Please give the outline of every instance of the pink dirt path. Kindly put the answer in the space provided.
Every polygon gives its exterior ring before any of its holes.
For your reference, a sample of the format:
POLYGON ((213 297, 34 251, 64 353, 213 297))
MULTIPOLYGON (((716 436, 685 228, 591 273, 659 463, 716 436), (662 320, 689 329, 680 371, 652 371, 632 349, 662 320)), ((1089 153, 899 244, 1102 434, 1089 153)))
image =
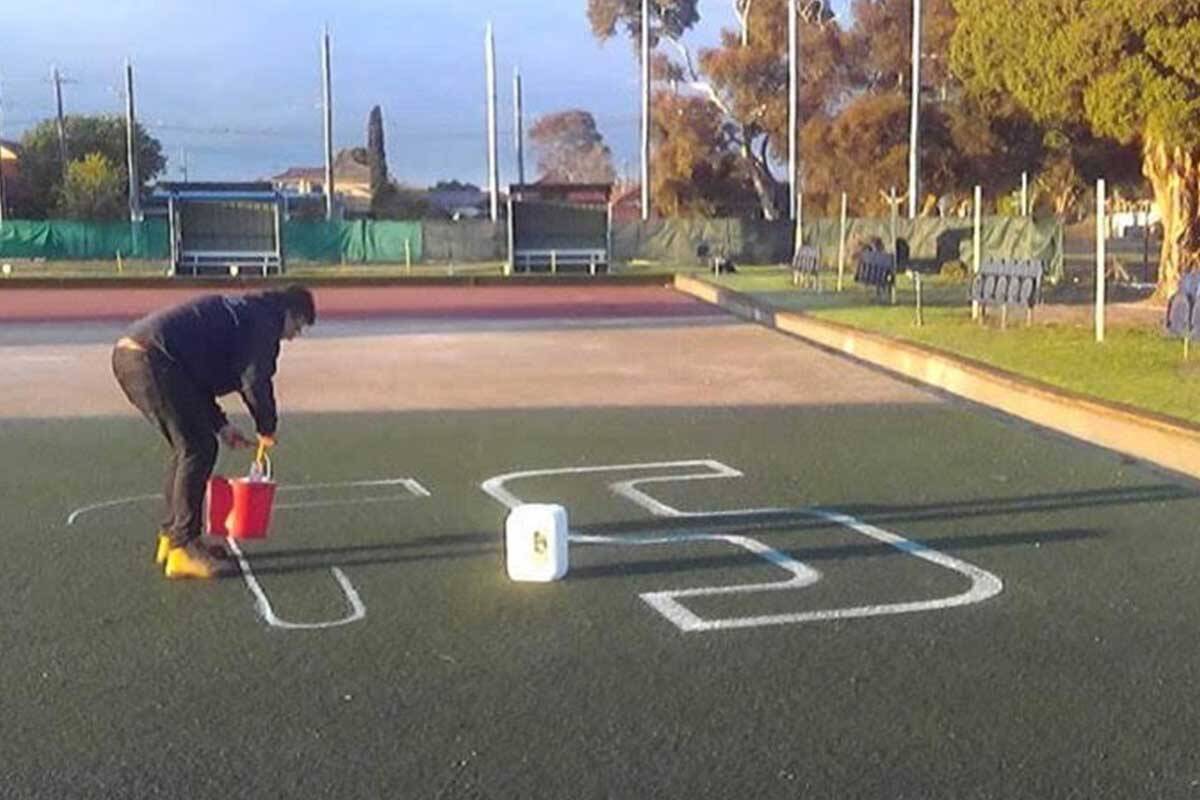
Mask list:
MULTIPOLYGON (((664 287, 600 286, 579 287, 517 286, 510 287, 420 286, 320 287, 314 289, 319 318, 355 318, 389 316, 446 319, 450 318, 495 319, 686 315, 712 313, 704 305, 664 287)), ((27 322, 101 320, 130 320, 218 289, 182 288, 78 288, 56 289, 30 288, 0 288, 0 322, 27 322)), ((253 290, 228 290, 230 294, 253 290)))

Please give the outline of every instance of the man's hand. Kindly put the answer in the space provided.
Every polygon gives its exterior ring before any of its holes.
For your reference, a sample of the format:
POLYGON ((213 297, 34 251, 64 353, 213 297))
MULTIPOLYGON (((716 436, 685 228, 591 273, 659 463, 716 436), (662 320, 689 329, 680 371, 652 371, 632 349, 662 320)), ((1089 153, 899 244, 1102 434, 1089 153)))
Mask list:
POLYGON ((218 432, 219 437, 224 444, 231 448, 235 448, 250 447, 254 444, 238 427, 231 423, 226 423, 218 432))
POLYGON ((259 433, 258 436, 258 443, 262 448, 267 449, 274 447, 276 443, 276 436, 259 433))

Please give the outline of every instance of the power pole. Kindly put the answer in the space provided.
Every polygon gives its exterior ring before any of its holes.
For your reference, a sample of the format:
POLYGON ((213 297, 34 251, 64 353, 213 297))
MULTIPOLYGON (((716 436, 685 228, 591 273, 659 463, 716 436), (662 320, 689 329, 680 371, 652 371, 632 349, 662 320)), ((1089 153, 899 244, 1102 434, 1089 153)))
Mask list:
POLYGON ((495 48, 492 24, 489 22, 486 27, 485 42, 485 57, 487 104, 488 152, 488 175, 490 194, 490 218, 493 223, 498 222, 499 206, 498 197, 499 181, 497 138, 496 102, 497 98, 495 66, 495 48))
POLYGON ((62 92, 62 79, 57 66, 53 66, 51 72, 51 79, 54 86, 57 115, 57 131, 60 162, 64 180, 66 179, 68 170, 68 152, 65 127, 62 92))
POLYGON ((642 119, 640 148, 641 152, 641 216, 643 221, 648 220, 650 211, 650 48, 650 27, 649 0, 642 0, 641 10, 642 18, 641 43, 641 91, 642 119))
POLYGON ((911 121, 909 153, 909 219, 915 219, 917 215, 919 192, 919 140, 921 69, 921 0, 913 0, 912 39, 912 76, 911 121))
POLYGON ((514 108, 515 142, 518 176, 518 183, 524 185, 525 179, 523 124, 523 102, 521 77, 518 69, 514 69, 514 108))
POLYGON ((182 180, 184 183, 188 183, 188 155, 186 149, 181 148, 180 153, 180 161, 182 180))
POLYGON ((331 50, 329 30, 325 28, 322 39, 322 68, 323 90, 324 122, 325 176, 325 190, 326 220, 332 220, 334 216, 334 194, 335 190, 334 179, 333 148, 333 122, 331 76, 331 50))
POLYGON ((795 220, 797 215, 798 171, 797 155, 798 87, 797 65, 798 57, 798 24, 796 0, 788 0, 789 72, 789 106, 788 149, 789 213, 791 219, 795 220))
POLYGON ((142 215, 140 204, 140 194, 141 186, 138 167, 137 154, 136 124, 133 77, 133 68, 131 62, 126 60, 126 114, 127 136, 127 154, 129 185, 129 209, 131 222, 141 221, 142 215))

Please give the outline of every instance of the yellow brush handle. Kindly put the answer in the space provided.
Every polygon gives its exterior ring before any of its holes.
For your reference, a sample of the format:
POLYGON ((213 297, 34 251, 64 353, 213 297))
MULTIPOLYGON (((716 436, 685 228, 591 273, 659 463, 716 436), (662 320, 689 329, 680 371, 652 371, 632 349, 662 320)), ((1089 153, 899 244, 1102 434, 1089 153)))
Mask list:
POLYGON ((266 456, 267 444, 263 441, 259 441, 258 448, 255 461, 260 464, 262 464, 266 456))

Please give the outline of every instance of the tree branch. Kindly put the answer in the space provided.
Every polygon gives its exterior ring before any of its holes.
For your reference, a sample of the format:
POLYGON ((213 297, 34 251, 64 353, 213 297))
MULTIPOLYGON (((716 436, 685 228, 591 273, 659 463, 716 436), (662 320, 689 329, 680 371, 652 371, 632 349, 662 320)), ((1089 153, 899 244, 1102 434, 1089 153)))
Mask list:
POLYGON ((703 91, 709 100, 727 117, 732 118, 733 114, 728 106, 719 95, 710 82, 701 78, 693 63, 690 52, 687 47, 679 40, 672 37, 662 37, 672 44, 679 52, 684 61, 684 66, 690 79, 689 84, 693 87, 703 91))
POLYGON ((749 16, 752 3, 752 0, 733 0, 734 11, 741 27, 741 42, 743 47, 749 47, 749 16))

